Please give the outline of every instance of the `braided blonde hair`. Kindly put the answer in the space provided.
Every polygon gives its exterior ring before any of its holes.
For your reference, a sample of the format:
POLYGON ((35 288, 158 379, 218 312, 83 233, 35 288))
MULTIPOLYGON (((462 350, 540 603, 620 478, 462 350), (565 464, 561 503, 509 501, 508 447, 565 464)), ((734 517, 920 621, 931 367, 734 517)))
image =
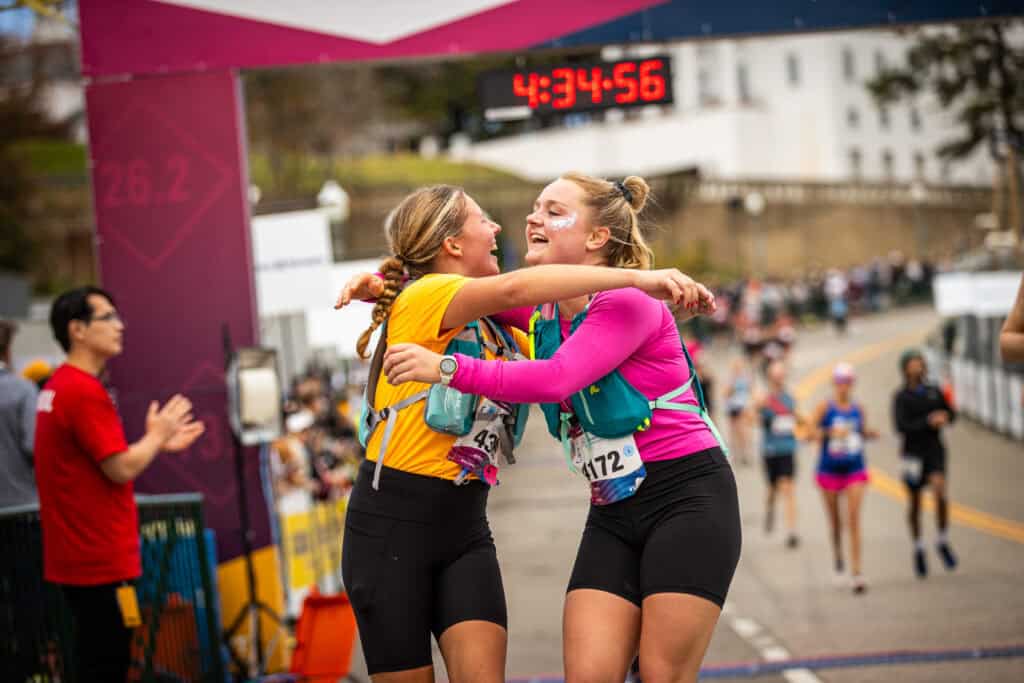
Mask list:
POLYGON ((594 211, 594 225, 608 228, 611 233, 606 249, 608 266, 637 269, 652 269, 654 260, 653 253, 643 236, 640 226, 639 215, 646 205, 651 190, 644 179, 638 176, 629 176, 618 183, 576 172, 565 173, 561 178, 579 186, 584 191, 584 204, 594 211))
POLYGON ((400 292, 406 276, 415 279, 429 272, 446 239, 458 236, 468 217, 468 205, 465 191, 460 187, 449 185, 435 185, 418 189, 403 199, 385 220, 385 230, 391 254, 379 267, 384 279, 384 289, 373 308, 371 325, 358 339, 356 348, 360 357, 367 358, 367 347, 373 333, 388 317, 394 301, 400 292))

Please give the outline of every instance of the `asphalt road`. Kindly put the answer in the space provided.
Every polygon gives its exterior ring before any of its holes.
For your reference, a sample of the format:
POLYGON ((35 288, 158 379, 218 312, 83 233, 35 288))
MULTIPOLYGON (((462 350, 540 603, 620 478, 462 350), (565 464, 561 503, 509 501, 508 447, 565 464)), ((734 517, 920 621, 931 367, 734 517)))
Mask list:
MULTIPOLYGON (((705 660, 706 677, 734 681, 754 679, 749 673, 766 664, 788 669, 756 676, 756 681, 823 682, 924 681, 1024 681, 1024 656, 947 661, 952 650, 1024 644, 1024 495, 1024 447, 961 419, 948 430, 951 499, 958 503, 950 536, 961 561, 958 570, 947 574, 931 549, 934 536, 933 515, 926 513, 924 528, 929 544, 931 575, 923 582, 914 576, 898 471, 897 442, 889 421, 889 400, 898 383, 897 359, 902 348, 921 339, 938 319, 923 307, 856 321, 844 338, 825 328, 803 332, 793 353, 791 377, 806 411, 828 391, 828 368, 840 359, 856 363, 859 375, 856 393, 883 436, 867 450, 873 478, 863 511, 864 569, 870 585, 861 597, 833 585, 824 511, 812 475, 817 454, 808 446, 798 456, 799 549, 786 549, 780 532, 768 536, 763 529, 764 477, 758 462, 744 467, 734 460, 741 501, 744 541, 742 557, 728 601, 705 660), (927 651, 938 662, 893 664, 890 658, 904 651, 927 651), (834 662, 843 655, 854 659, 835 669, 776 663, 810 658, 834 662), (737 675, 737 665, 748 665, 747 673, 737 675)), ((506 468, 490 502, 490 516, 503 572, 510 615, 508 677, 519 680, 558 680, 561 675, 561 614, 564 592, 587 509, 587 487, 566 469, 558 445, 546 435, 540 413, 535 411, 515 467, 506 468)), ((722 381, 734 351, 722 345, 710 351, 710 366, 722 381)), ((360 655, 356 653, 354 674, 366 680, 360 655)))

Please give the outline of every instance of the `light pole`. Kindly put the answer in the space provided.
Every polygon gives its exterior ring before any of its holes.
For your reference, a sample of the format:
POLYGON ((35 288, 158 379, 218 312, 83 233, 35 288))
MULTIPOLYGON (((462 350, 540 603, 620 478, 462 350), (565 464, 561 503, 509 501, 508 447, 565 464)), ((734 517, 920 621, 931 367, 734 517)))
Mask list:
POLYGON ((317 195, 317 203, 328 219, 331 226, 331 238, 334 260, 340 260, 344 254, 344 245, 340 228, 350 215, 350 201, 348 193, 344 190, 338 182, 332 179, 328 179, 324 183, 317 195), (335 230, 336 225, 339 229, 335 230))

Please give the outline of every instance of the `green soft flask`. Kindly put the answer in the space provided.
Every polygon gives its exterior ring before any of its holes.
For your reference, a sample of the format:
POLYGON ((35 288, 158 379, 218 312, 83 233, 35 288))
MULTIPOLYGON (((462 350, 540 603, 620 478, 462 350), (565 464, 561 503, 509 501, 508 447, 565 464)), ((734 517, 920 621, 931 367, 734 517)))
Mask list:
MULTIPOLYGON (((443 384, 433 384, 428 393, 425 409, 425 420, 428 426, 436 431, 460 436, 468 433, 472 428, 478 402, 478 396, 464 393, 443 384)), ((465 329, 450 342, 445 351, 445 355, 452 355, 458 353, 471 357, 478 357, 480 353, 479 334, 476 321, 467 325, 465 329)))

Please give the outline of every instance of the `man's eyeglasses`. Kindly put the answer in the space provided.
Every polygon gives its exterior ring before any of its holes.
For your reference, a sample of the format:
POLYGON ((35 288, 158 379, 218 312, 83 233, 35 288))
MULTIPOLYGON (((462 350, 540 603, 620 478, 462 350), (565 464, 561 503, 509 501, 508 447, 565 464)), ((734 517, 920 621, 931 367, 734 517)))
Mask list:
POLYGON ((104 314, 96 316, 92 316, 89 321, 90 322, 96 321, 103 322, 123 322, 123 320, 120 316, 117 311, 111 310, 104 314))

